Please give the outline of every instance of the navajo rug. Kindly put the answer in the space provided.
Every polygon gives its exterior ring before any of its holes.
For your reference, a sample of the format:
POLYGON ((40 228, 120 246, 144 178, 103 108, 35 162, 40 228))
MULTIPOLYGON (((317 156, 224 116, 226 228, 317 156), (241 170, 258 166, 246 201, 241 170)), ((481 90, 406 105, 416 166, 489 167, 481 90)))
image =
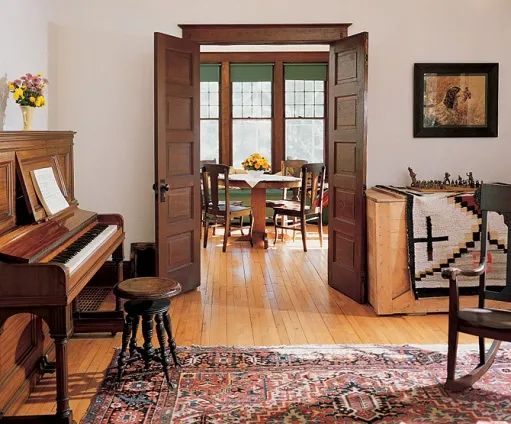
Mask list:
MULTIPOLYGON (((433 193, 422 193, 389 187, 407 197, 407 229, 409 266, 411 281, 416 298, 448 295, 449 282, 441 277, 441 271, 451 266, 462 268, 475 268, 479 264, 481 215, 473 194, 433 193)), ((487 287, 494 290, 505 285, 506 271, 507 227, 502 216, 496 213, 490 213, 488 218, 489 222, 488 270, 486 276, 487 287)), ((459 277, 460 294, 476 294, 479 282, 478 277, 459 277)))
MULTIPOLYGON (((511 423, 511 348, 502 349, 493 367, 473 388, 461 394, 451 394, 443 389, 446 367, 446 355, 438 351, 408 346, 307 346, 251 348, 217 347, 191 347, 179 349, 178 354, 183 367, 180 371, 174 371, 172 377, 178 384, 177 389, 168 389, 159 366, 144 371, 142 361, 138 360, 131 364, 118 388, 114 386, 115 369, 113 361, 98 392, 81 424, 131 423, 202 423, 213 424, 236 423, 387 423, 511 423)), ((466 371, 477 362, 477 354, 473 352, 459 354, 460 372, 466 371)))

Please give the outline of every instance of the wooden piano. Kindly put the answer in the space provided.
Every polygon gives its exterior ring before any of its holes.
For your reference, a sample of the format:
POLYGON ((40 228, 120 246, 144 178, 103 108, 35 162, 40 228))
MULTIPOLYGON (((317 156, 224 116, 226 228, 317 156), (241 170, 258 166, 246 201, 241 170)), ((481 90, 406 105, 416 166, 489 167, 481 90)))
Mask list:
POLYGON ((74 196, 73 177, 73 132, 45 132, 0 132, 0 404, 3 414, 10 413, 28 394, 30 387, 38 378, 37 368, 56 371, 57 391, 57 411, 55 415, 24 417, 0 416, 0 422, 48 422, 69 423, 73 422, 68 399, 67 343, 69 337, 75 332, 122 332, 122 314, 118 301, 115 311, 97 312, 84 312, 77 310, 77 297, 98 270, 111 257, 117 269, 117 282, 122 280, 124 230, 122 216, 114 214, 103 215, 80 209, 74 196), (59 187, 70 206, 53 216, 48 216, 38 197, 30 174, 32 170, 52 167, 59 187), (52 347, 44 333, 41 319, 46 323, 55 347, 55 364, 41 359, 52 347))

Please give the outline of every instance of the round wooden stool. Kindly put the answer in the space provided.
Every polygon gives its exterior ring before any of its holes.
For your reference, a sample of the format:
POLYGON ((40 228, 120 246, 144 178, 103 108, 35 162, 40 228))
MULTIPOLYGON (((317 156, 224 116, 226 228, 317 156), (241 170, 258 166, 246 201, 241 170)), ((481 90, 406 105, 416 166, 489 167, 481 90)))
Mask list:
POLYGON ((135 353, 140 354, 144 360, 146 369, 150 368, 150 361, 155 360, 161 363, 166 380, 169 386, 174 387, 170 379, 166 354, 166 348, 165 331, 169 341, 169 346, 175 366, 179 366, 176 351, 176 344, 172 335, 171 322, 168 312, 170 304, 170 297, 177 295, 181 290, 180 284, 173 280, 154 277, 144 277, 125 280, 117 285, 114 290, 116 295, 127 300, 123 306, 126 313, 122 339, 122 347, 118 359, 118 366, 117 383, 121 380, 127 361, 127 353, 129 344, 130 361, 135 358, 135 353), (142 332, 144 340, 143 348, 136 345, 136 339, 140 318, 142 318, 142 332), (154 320, 156 324, 156 331, 160 348, 155 350, 152 345, 153 325, 154 320))

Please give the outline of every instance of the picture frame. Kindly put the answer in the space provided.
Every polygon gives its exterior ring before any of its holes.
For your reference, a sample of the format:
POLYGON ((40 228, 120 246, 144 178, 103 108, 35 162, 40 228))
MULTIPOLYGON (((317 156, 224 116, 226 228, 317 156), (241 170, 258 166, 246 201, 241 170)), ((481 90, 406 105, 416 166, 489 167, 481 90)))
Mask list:
POLYGON ((414 68, 414 137, 498 137, 498 79, 499 63, 415 63, 414 68))

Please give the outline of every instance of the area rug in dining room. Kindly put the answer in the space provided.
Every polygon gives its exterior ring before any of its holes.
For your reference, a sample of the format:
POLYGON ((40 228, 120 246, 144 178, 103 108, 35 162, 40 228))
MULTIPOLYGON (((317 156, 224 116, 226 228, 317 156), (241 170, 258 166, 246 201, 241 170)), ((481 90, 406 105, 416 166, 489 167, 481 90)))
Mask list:
MULTIPOLYGON (((494 366, 473 388, 461 394, 451 394, 442 388, 446 370, 446 355, 439 350, 405 346, 334 346, 303 346, 242 348, 226 347, 192 347, 180 348, 178 353, 182 369, 171 374, 178 388, 169 391, 159 365, 154 364, 148 371, 144 370, 142 361, 138 359, 128 367, 120 387, 115 387, 115 358, 98 392, 81 424, 118 423, 338 423, 473 423, 486 422, 511 423, 511 348, 501 349, 494 366)), ((467 370, 477 362, 477 354, 472 351, 459 354, 460 371, 467 370)))

